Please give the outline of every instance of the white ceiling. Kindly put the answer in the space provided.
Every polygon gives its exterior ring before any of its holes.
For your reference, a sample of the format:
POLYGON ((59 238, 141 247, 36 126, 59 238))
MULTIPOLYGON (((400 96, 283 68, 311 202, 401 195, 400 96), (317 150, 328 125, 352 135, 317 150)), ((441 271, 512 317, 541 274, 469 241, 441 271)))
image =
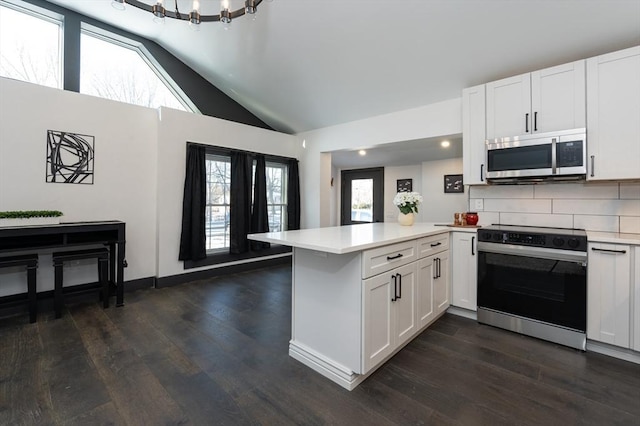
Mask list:
MULTIPOLYGON (((640 0, 284 0, 264 1, 259 7, 256 21, 244 17, 234 20, 227 31, 218 23, 202 23, 198 32, 191 31, 186 23, 168 19, 164 24, 153 24, 150 13, 129 7, 124 12, 111 8, 111 0, 49 0, 55 3, 156 41, 220 89, 277 130, 289 133, 295 133, 416 107, 460 96, 463 88, 509 76, 640 44, 640 0)), ((200 0, 203 13, 219 13, 220 0, 200 0)), ((180 10, 187 13, 191 8, 191 0, 178 0, 180 10)), ((231 0, 232 9, 240 7, 244 1, 231 0)), ((169 9, 175 0, 164 0, 169 9)))
POLYGON ((377 145, 372 149, 365 150, 365 155, 360 155, 359 150, 340 150, 331 152, 332 165, 342 169, 351 167, 358 168, 385 166, 398 166, 415 165, 427 161, 431 161, 462 157, 462 138, 458 135, 451 136, 416 140, 377 145), (441 146, 442 141, 447 141, 451 144, 447 147, 441 146))

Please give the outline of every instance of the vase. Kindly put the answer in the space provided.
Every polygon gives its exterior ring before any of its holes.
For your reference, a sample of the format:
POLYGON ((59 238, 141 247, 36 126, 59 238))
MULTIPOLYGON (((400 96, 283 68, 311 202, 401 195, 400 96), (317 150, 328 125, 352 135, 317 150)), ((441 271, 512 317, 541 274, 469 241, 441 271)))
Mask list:
POLYGON ((467 225, 475 226, 478 222, 478 216, 476 212, 470 212, 466 213, 466 221, 467 225))
POLYGON ((409 226, 413 225, 414 221, 414 213, 410 213, 406 214, 400 212, 398 216, 398 223, 401 225, 405 226, 409 226))

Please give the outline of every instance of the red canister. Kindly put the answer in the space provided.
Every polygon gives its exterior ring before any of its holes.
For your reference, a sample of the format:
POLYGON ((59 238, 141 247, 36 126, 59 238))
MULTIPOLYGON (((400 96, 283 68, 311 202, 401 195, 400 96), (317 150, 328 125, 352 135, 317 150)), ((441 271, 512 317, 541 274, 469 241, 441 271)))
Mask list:
POLYGON ((466 215, 466 224, 469 225, 476 225, 478 222, 478 216, 476 212, 467 212, 466 215))

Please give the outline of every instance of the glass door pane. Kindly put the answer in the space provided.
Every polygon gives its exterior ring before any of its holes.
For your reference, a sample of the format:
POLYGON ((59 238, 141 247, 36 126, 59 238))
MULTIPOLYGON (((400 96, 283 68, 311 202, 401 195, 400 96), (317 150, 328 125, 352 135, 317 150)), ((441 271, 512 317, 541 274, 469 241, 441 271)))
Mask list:
POLYGON ((351 220, 355 222, 373 222, 373 186, 374 184, 373 179, 354 179, 351 183, 351 220))

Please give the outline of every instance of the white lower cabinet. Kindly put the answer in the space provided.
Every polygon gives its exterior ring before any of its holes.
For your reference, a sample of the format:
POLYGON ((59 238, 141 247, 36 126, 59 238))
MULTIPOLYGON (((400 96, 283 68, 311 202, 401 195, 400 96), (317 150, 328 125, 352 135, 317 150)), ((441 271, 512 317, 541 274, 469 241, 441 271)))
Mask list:
POLYGON ((426 326, 432 322, 443 312, 450 306, 450 287, 448 278, 449 264, 449 252, 445 251, 422 259, 417 262, 418 273, 417 288, 417 301, 418 327, 421 328, 426 326))
POLYGON ((363 288, 363 304, 365 329, 364 346, 363 373, 367 372, 382 361, 408 340, 417 332, 416 315, 416 284, 417 280, 416 267, 417 262, 413 262, 408 265, 403 266, 365 280, 363 288))
POLYGON ((452 298, 451 305, 473 311, 477 311, 477 251, 476 249, 477 237, 476 233, 462 232, 451 232, 451 255, 452 259, 451 280, 452 298))
POLYGON ((592 340, 626 348, 630 348, 631 292, 631 246, 627 245, 596 243, 589 243, 588 269, 587 320, 587 337, 592 340))
POLYGON ((433 256, 422 259, 417 262, 417 303, 418 327, 421 328, 429 324, 435 319, 436 315, 434 307, 434 292, 433 292, 435 277, 435 272, 433 256))
POLYGON ((640 246, 634 246, 633 266, 634 272, 634 278, 633 280, 634 284, 633 288, 634 298, 634 303, 633 342, 633 349, 636 351, 640 351, 640 246))
POLYGON ((434 256, 435 269, 436 277, 434 278, 433 285, 434 303, 435 315, 438 316, 442 313, 445 312, 450 305, 450 283, 448 278, 449 276, 449 252, 447 251, 434 256))
MULTIPOLYGON (((450 303, 449 262, 449 245, 448 234, 440 234, 415 240, 405 245, 415 244, 418 249, 418 259, 409 263, 370 277, 366 274, 371 273, 371 268, 363 268, 362 306, 363 312, 362 374, 366 374, 381 363, 415 336, 448 308, 450 303)), ((392 249, 386 256, 393 258, 397 255, 392 249)), ((369 258, 366 251, 363 258, 369 258)), ((379 247, 375 253, 381 252, 379 247)))

